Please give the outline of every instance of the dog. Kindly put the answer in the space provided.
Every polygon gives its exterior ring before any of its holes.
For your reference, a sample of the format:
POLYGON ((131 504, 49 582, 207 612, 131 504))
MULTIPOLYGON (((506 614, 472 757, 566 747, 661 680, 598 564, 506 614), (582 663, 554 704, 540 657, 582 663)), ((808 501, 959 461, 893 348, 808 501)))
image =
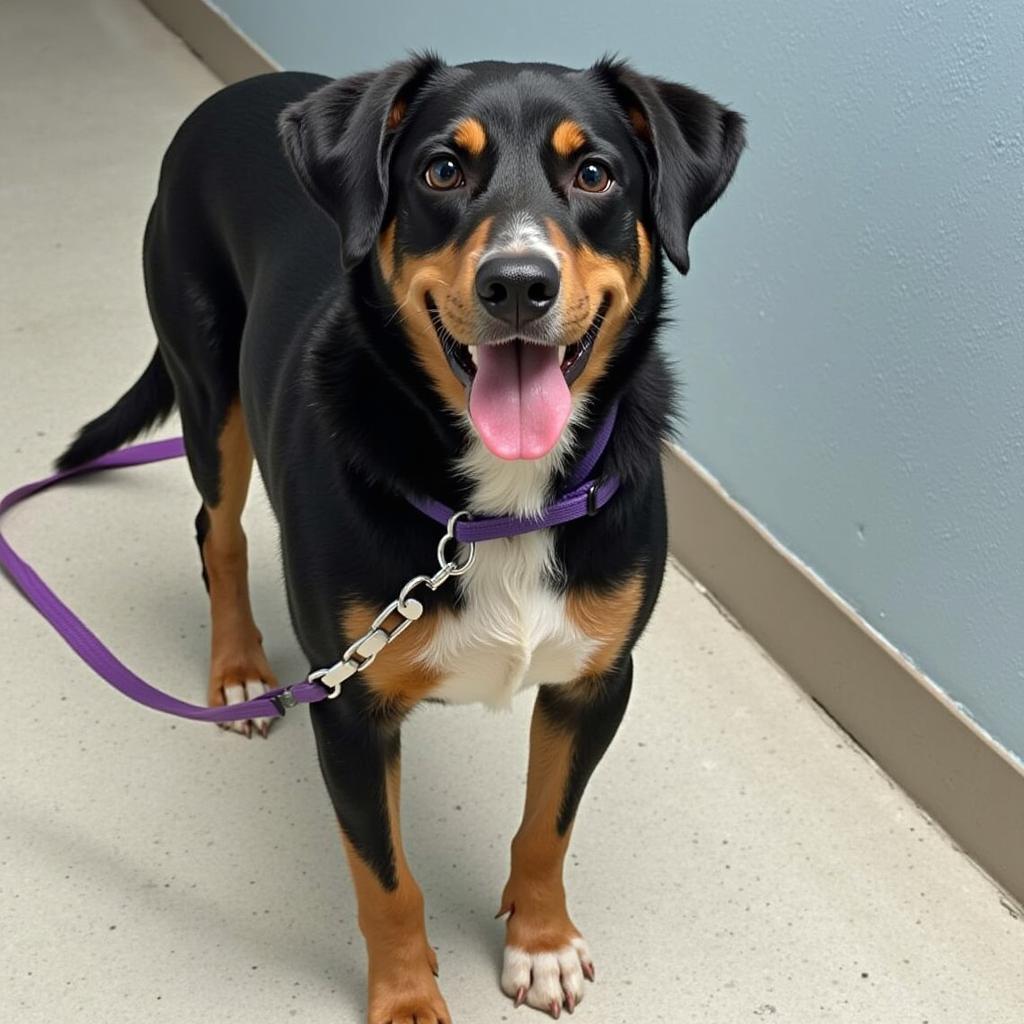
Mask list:
MULTIPOLYGON (((672 414, 673 384, 655 337, 663 323, 665 258, 686 274, 690 229, 726 189, 745 143, 744 118, 698 90, 640 74, 626 63, 606 58, 584 71, 546 64, 472 63, 455 67, 424 53, 380 70, 337 80, 291 71, 260 76, 223 88, 190 114, 168 147, 144 239, 144 282, 159 346, 141 377, 109 411, 85 425, 57 463, 67 470, 115 448, 179 409, 191 475, 202 499, 195 530, 213 619, 208 704, 238 703, 276 686, 250 607, 242 515, 255 457, 277 519, 291 620, 311 668, 332 665, 416 573, 429 572, 442 528, 408 500, 427 495, 473 517, 507 515, 534 520, 564 488, 614 408, 614 427, 596 471, 619 489, 595 515, 476 545, 472 566, 422 601, 422 613, 379 657, 311 710, 320 765, 337 815, 368 952, 368 1024, 451 1024, 424 924, 424 898, 408 867, 399 834, 400 727, 415 705, 426 700, 507 706, 520 690, 536 687, 525 806, 500 907, 507 933, 500 987, 510 999, 557 1016, 579 1004, 595 972, 589 948, 567 910, 562 869, 584 787, 620 725, 632 687, 632 650, 656 602, 666 556, 666 521, 660 454, 672 414)), ((267 734, 270 718, 235 724, 244 735, 267 734)))

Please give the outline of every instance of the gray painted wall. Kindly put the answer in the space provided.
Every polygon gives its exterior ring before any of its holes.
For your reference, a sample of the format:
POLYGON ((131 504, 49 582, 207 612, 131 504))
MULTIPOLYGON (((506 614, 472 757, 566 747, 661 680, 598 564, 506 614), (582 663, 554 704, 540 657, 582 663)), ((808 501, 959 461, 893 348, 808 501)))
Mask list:
POLYGON ((505 5, 454 2, 343 4, 326 0, 219 0, 220 9, 284 66, 341 74, 379 65, 412 48, 434 47, 451 62, 489 57, 587 64, 606 50, 617 50, 643 69, 702 87, 749 116, 751 144, 730 191, 693 234, 693 271, 677 286, 677 323, 666 335, 686 382, 685 446, 777 536, 1009 749, 1024 756, 1024 40, 1024 14, 1018 0, 863 0, 856 4, 811 0, 758 4, 738 0, 570 4, 521 0, 505 5))

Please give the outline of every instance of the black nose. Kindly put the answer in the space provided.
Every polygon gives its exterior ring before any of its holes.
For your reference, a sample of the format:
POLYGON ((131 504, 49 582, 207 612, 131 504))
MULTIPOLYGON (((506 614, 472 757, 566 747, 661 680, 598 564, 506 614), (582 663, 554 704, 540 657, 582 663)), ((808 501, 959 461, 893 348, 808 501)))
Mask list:
POLYGON ((550 309, 558 295, 560 280, 558 268, 553 261, 543 256, 525 254, 513 256, 496 256, 486 259, 479 267, 476 274, 476 292, 482 304, 490 314, 515 328, 538 318, 550 309))

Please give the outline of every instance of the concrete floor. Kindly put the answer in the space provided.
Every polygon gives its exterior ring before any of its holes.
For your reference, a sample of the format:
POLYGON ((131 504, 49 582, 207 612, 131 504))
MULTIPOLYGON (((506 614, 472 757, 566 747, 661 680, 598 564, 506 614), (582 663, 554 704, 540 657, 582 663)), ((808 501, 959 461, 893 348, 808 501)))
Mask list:
MULTIPOLYGON (((575 916, 589 937, 600 973, 578 1015, 601 1024, 665 1021, 884 1024, 1014 1024, 1021 1019, 1022 924, 989 881, 680 573, 670 568, 663 599, 638 654, 636 695, 625 725, 587 794, 573 845, 569 882, 575 916)), ((363 1013, 363 958, 353 902, 305 715, 295 714, 264 743, 138 709, 91 675, 8 585, 0 585, 0 685, 5 723, 0 769, 0 1020, 21 1022, 359 1021, 363 1013)), ((2 373, 0 484, 4 489, 41 474, 73 429, 106 406, 141 370, 153 346, 138 264, 141 235, 163 148, 185 113, 218 84, 187 50, 132 0, 7 0, 0 14, 2 373)), ((190 525, 197 500, 181 463, 98 478, 42 497, 7 518, 7 534, 125 659, 144 675, 195 701, 204 693, 207 623, 190 525)), ((430 933, 440 950, 442 987, 458 1022, 531 1019, 532 1010, 513 1011, 496 986, 503 929, 493 919, 522 795, 529 700, 505 716, 474 708, 428 710, 414 716, 406 738, 404 817, 409 856, 427 895, 430 933)), ((289 633, 266 502, 257 494, 249 512, 255 608, 280 675, 298 679, 304 667, 289 633)))

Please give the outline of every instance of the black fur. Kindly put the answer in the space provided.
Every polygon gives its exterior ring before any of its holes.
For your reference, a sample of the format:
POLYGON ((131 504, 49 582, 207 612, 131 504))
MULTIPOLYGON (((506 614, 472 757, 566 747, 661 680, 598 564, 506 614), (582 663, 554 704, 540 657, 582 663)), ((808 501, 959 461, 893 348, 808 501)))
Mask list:
POLYGON ((633 671, 631 658, 627 656, 603 678, 592 683, 586 701, 562 693, 556 686, 541 686, 538 693, 537 707, 551 728, 568 733, 572 740, 572 754, 570 771, 558 816, 557 827, 559 834, 564 836, 572 825, 587 783, 615 735, 625 713, 631 692, 633 671))
POLYGON ((194 521, 195 531, 195 537, 200 556, 201 576, 205 589, 209 592, 209 578, 203 553, 203 548, 210 529, 210 519, 207 507, 204 502, 200 507, 194 521))
POLYGON ((397 721, 382 721, 375 712, 365 691, 358 687, 352 687, 331 703, 330 714, 315 714, 313 718, 320 766, 341 827, 360 856, 375 873, 386 891, 394 891, 397 886, 395 854, 388 818, 386 780, 387 771, 400 757, 400 729, 397 721))
POLYGON ((175 399, 174 389, 159 350, 154 354, 142 375, 111 408, 81 428, 75 439, 55 462, 56 468, 62 471, 76 468, 118 447, 164 420, 174 407, 175 399))
POLYGON ((626 109, 637 109, 648 123, 651 139, 643 148, 651 176, 651 203, 662 245, 676 267, 684 274, 689 270, 688 236, 693 224, 713 205, 731 179, 745 144, 745 121, 741 115, 724 107, 706 95, 687 86, 639 74, 622 61, 604 60, 596 67, 626 109))
POLYGON ((342 239, 342 266, 349 270, 368 254, 380 231, 387 202, 391 153, 398 133, 387 131, 388 116, 397 101, 407 105, 420 85, 443 68, 440 60, 431 54, 396 64, 378 73, 363 74, 329 83, 304 100, 288 107, 279 119, 280 133, 292 164, 308 192, 338 224, 342 239))

